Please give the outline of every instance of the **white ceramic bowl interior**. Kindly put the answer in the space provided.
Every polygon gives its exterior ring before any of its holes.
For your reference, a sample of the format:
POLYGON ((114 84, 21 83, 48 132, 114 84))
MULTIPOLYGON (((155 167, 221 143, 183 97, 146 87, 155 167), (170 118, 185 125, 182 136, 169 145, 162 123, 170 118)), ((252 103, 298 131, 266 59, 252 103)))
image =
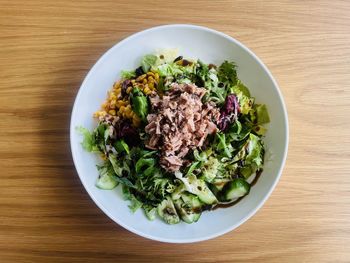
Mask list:
POLYGON ((87 75, 79 91, 72 111, 70 133, 72 155, 79 176, 86 190, 97 205, 114 221, 125 228, 141 236, 155 240, 166 242, 183 243, 201 241, 216 237, 232 230, 244 222, 260 208, 272 192, 281 174, 286 157, 288 144, 288 127, 287 114, 283 99, 277 84, 266 67, 251 51, 238 41, 222 33, 203 27, 188 25, 167 25, 149 29, 130 36, 114 46, 100 58, 87 75), (250 194, 233 207, 208 212, 204 212, 197 223, 190 224, 182 223, 175 225, 167 225, 159 219, 148 222, 141 209, 134 214, 129 211, 128 202, 123 200, 120 188, 110 191, 101 190, 95 187, 95 182, 98 175, 95 165, 100 162, 99 158, 83 150, 80 144, 82 138, 74 128, 81 125, 92 130, 96 124, 92 117, 93 113, 100 108, 101 103, 105 100, 107 91, 111 88, 114 82, 119 79, 121 70, 130 70, 135 68, 139 65, 141 57, 146 54, 169 48, 177 48, 183 57, 198 58, 207 63, 219 64, 225 60, 231 60, 237 63, 239 77, 248 87, 258 103, 263 103, 267 104, 271 119, 265 141, 268 153, 264 171, 257 183, 251 190, 250 194))

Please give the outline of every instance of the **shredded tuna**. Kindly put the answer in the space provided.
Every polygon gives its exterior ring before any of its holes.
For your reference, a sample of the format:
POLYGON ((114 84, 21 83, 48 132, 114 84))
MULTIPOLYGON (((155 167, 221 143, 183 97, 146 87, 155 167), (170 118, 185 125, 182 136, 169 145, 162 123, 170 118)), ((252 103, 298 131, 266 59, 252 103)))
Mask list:
POLYGON ((161 98, 155 93, 151 99, 150 97, 153 113, 147 116, 148 124, 145 128, 146 133, 150 136, 146 144, 146 147, 159 150, 161 152, 160 163, 167 171, 174 172, 179 170, 187 161, 185 158, 189 151, 202 146, 208 135, 216 132, 217 128, 216 123, 218 123, 221 114, 214 104, 208 103, 202 103, 201 99, 205 95, 206 91, 204 88, 200 88, 192 84, 181 84, 173 83, 169 91, 161 98))

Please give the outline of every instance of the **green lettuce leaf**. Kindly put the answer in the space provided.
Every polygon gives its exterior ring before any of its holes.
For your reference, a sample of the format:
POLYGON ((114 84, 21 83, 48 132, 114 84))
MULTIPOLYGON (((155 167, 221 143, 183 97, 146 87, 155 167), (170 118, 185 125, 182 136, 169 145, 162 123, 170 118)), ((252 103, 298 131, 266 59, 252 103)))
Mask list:
POLYGON ((136 73, 134 69, 134 71, 130 71, 122 70, 121 73, 121 78, 124 79, 131 79, 136 77, 136 73))
POLYGON ((125 152, 127 154, 131 153, 130 152, 130 150, 128 144, 122 139, 118 140, 114 143, 114 146, 118 153, 122 153, 125 152))
POLYGON ((99 152, 99 149, 97 145, 96 144, 94 133, 90 133, 90 131, 89 130, 85 128, 80 126, 81 127, 77 127, 76 129, 79 133, 83 135, 83 140, 81 144, 84 150, 88 151, 89 152, 99 152))
POLYGON ((256 114, 257 120, 257 124, 265 124, 270 122, 270 120, 267 108, 265 104, 256 104, 255 107, 256 114))
POLYGON ((253 134, 250 134, 249 137, 247 149, 248 154, 247 155, 245 161, 245 163, 249 164, 253 164, 256 165, 256 168, 261 168, 263 163, 263 153, 264 155, 263 149, 263 145, 261 139, 257 136, 253 134))
POLYGON ((160 65, 157 67, 157 71, 161 77, 175 77, 183 74, 183 67, 180 66, 175 63, 168 63, 160 65))
POLYGON ((228 86, 232 86, 236 85, 238 79, 237 78, 237 74, 236 67, 235 63, 227 61, 225 61, 219 66, 218 71, 218 77, 219 81, 225 84, 228 84, 228 86))
POLYGON ((211 183, 217 176, 221 177, 219 176, 223 173, 224 169, 223 163, 218 160, 217 158, 212 157, 211 156, 205 164, 204 164, 200 178, 201 179, 209 183, 211 183))
POLYGON ((232 157, 233 148, 229 141, 227 141, 225 133, 218 132, 217 134, 216 132, 215 142, 214 142, 216 145, 216 150, 225 157, 230 158, 232 157))
POLYGON ((149 111, 149 105, 147 97, 137 88, 134 88, 132 91, 131 98, 132 110, 144 121, 145 121, 149 111))
POLYGON ((151 67, 155 65, 157 61, 157 56, 156 56, 152 54, 147 54, 149 55, 145 55, 142 59, 141 64, 142 68, 145 73, 149 71, 151 67))

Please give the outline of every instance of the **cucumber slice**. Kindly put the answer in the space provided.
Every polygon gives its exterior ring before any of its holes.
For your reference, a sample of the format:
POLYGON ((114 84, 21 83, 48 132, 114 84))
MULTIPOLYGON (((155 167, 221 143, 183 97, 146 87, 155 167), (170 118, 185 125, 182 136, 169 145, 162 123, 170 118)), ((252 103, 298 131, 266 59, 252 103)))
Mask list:
POLYGON ((191 191, 187 189, 190 192, 198 196, 201 201, 207 204, 212 204, 217 203, 217 200, 215 196, 210 190, 209 188, 203 180, 198 179, 194 181, 192 181, 192 184, 191 191))
POLYGON ((223 199, 227 201, 228 201, 239 198, 248 194, 250 189, 250 185, 245 180, 241 179, 234 179, 234 180, 230 182, 225 185, 222 191, 223 199))
POLYGON ((175 174, 176 177, 182 181, 184 185, 186 190, 191 193, 198 196, 201 201, 207 204, 213 204, 218 202, 218 201, 215 196, 210 190, 208 186, 206 184, 204 180, 198 179, 194 175, 190 175, 186 177, 182 177, 182 174, 178 172, 178 173, 175 174))
POLYGON ((202 204, 197 196, 190 194, 184 193, 181 197, 181 198, 174 201, 175 206, 177 210, 181 217, 181 219, 187 223, 191 223, 196 222, 198 221, 201 215, 201 208, 202 204))
POLYGON ((177 187, 171 195, 172 200, 176 200, 180 198, 181 198, 181 196, 186 190, 183 184, 181 184, 181 185, 177 187))
POLYGON ((115 178, 111 176, 107 173, 101 173, 98 178, 96 182, 96 187, 97 187, 104 190, 111 190, 115 188, 118 184, 118 183, 115 179, 115 178))
POLYGON ((180 222, 180 219, 178 215, 174 206, 173 202, 170 197, 168 197, 165 199, 158 205, 157 210, 159 215, 166 223, 171 224, 176 224, 180 222))
POLYGON ((211 182, 211 186, 212 185, 218 190, 216 191, 221 191, 226 184, 227 183, 231 181, 231 179, 227 178, 216 178, 211 182))

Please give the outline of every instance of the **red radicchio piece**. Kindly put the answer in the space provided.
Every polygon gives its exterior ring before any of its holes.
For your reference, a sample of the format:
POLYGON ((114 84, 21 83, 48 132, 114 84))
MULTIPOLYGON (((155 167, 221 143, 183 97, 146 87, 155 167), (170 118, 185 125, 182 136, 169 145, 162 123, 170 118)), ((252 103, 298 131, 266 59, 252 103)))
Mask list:
POLYGON ((131 126, 130 122, 126 121, 120 121, 122 122, 118 123, 118 127, 116 128, 117 134, 117 138, 122 138, 129 144, 134 145, 138 143, 139 139, 138 132, 135 128, 131 126))
POLYGON ((218 126, 220 130, 225 131, 230 123, 231 123, 237 118, 238 114, 240 111, 240 109, 237 98, 234 94, 231 94, 226 97, 225 103, 220 112, 220 120, 218 126))

